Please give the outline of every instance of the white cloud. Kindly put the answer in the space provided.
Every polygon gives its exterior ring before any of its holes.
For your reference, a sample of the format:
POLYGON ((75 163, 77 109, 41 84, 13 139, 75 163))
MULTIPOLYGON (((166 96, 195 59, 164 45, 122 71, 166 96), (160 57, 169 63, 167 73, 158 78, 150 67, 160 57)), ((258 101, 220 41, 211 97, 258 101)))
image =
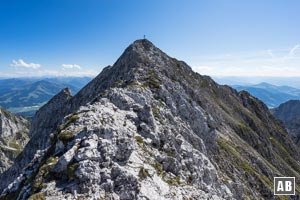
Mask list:
POLYGON ((13 60, 11 66, 16 67, 22 67, 26 68, 37 69, 41 67, 41 66, 40 64, 32 63, 26 63, 23 59, 19 59, 16 61, 17 60, 13 60))
POLYGON ((81 69, 81 67, 79 65, 75 64, 62 64, 63 69, 81 69))
POLYGON ((231 53, 230 56, 226 56, 226 54, 220 55, 212 55, 204 57, 199 57, 189 61, 193 67, 193 69, 201 74, 205 75, 218 76, 261 76, 284 77, 291 77, 300 76, 300 50, 300 45, 295 45, 292 49, 288 48, 282 49, 276 49, 262 50, 249 52, 245 52, 231 53))
POLYGON ((300 45, 298 44, 296 45, 291 49, 289 53, 290 55, 294 55, 295 52, 298 48, 299 50, 300 45))
MULTIPOLYGON (((77 77, 88 76, 93 77, 97 75, 99 72, 99 71, 94 69, 84 70, 75 70, 77 71, 69 70, 53 70, 45 69, 43 70, 39 70, 33 71, 27 72, 29 71, 23 71, 19 70, 18 72, 14 72, 13 74, 6 75, 7 78, 7 76, 12 77, 30 77, 51 76, 73 76, 77 77)), ((0 78, 2 74, 0 72, 0 78)))
POLYGON ((270 49, 266 51, 268 55, 270 55, 273 59, 275 57, 272 51, 272 49, 271 51, 270 49))

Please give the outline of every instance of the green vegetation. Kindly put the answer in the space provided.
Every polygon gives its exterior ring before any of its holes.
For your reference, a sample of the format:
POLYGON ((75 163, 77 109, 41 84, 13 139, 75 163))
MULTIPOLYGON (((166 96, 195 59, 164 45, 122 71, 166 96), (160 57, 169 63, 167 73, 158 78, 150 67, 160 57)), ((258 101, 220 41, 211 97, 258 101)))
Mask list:
POLYGON ((29 197, 28 200, 42 200, 46 199, 46 196, 44 192, 41 192, 34 194, 29 197))
POLYGON ((191 197, 185 197, 184 195, 183 200, 193 200, 193 198, 191 197))
POLYGON ((117 80, 113 83, 113 87, 120 87, 122 84, 122 80, 117 80))
MULTIPOLYGON (((284 165, 291 166, 294 170, 299 171, 300 171, 300 168, 296 161, 293 159, 285 147, 279 142, 275 139, 275 138, 271 137, 269 138, 274 147, 275 147, 279 148, 280 152, 279 153, 283 156, 280 156, 284 159, 283 161, 288 163, 284 165)), ((291 175, 292 176, 294 176, 292 172, 291 175)))
POLYGON ((143 142, 143 138, 140 136, 135 136, 136 141, 140 144, 144 143, 143 142))
POLYGON ((181 184, 180 177, 178 176, 176 176, 169 179, 166 179, 166 177, 163 177, 163 180, 167 183, 172 186, 180 185, 181 184))
POLYGON ((69 123, 74 123, 78 118, 79 120, 79 117, 77 113, 73 113, 73 114, 67 117, 67 119, 69 123))
POLYGON ((161 177, 163 181, 164 181, 170 185, 171 186, 180 185, 181 183, 180 178, 179 176, 175 176, 170 178, 167 177, 167 173, 164 171, 162 166, 159 162, 155 161, 154 162, 154 163, 150 165, 156 170, 157 175, 161 177))
POLYGON ((155 73, 154 71, 151 71, 148 75, 146 82, 143 83, 142 87, 148 87, 152 89, 156 89, 160 88, 160 82, 158 77, 155 73))
POLYGON ((75 172, 77 169, 79 165, 78 163, 74 163, 69 165, 68 165, 67 169, 67 173, 69 180, 73 180, 75 177, 75 172))
POLYGON ((8 146, 1 146, 0 144, 0 148, 4 151, 9 152, 12 154, 13 158, 17 157, 19 154, 20 153, 22 152, 23 148, 23 146, 19 144, 16 140, 12 140, 4 142, 9 144, 6 145, 8 146))
POLYGON ((78 118, 79 120, 79 117, 77 113, 74 113, 70 115, 65 119, 67 120, 66 123, 59 125, 57 129, 57 133, 59 133, 64 129, 70 125, 72 123, 74 123, 78 118))
MULTIPOLYGON (((232 162, 235 168, 240 169, 242 170, 240 171, 244 171, 255 177, 259 180, 270 189, 272 190, 273 185, 271 181, 264 175, 260 173, 255 169, 246 161, 244 160, 242 155, 233 148, 234 145, 231 142, 221 138, 217 138, 217 143, 221 149, 221 150, 231 154, 233 156, 234 160, 232 162)), ((247 178, 245 177, 244 177, 245 179, 247 178)))
POLYGON ((247 133, 252 132, 252 129, 248 127, 248 126, 241 122, 237 124, 239 125, 238 126, 239 130, 243 132, 243 133, 247 133))
POLYGON ((165 152, 167 156, 171 157, 175 157, 175 155, 174 151, 170 150, 171 151, 163 151, 165 152))
POLYGON ((146 179, 147 177, 151 177, 150 176, 148 169, 143 168, 145 167, 140 167, 139 174, 138 175, 141 180, 146 179))
POLYGON ((71 140, 75 137, 74 136, 73 132, 65 130, 65 131, 60 132, 58 136, 58 139, 64 142, 66 142, 71 140))
POLYGON ((128 85, 128 86, 133 87, 139 86, 139 83, 136 81, 135 80, 131 81, 128 85))
POLYGON ((32 187, 33 191, 37 191, 41 190, 44 186, 44 182, 43 182, 45 178, 49 175, 49 173, 54 166, 58 161, 58 158, 50 157, 43 163, 39 169, 39 171, 35 174, 33 174, 29 181, 31 182, 32 187))
MULTIPOLYGON (((4 137, 2 139, 0 136, 0 140, 3 144, 4 145, 0 145, 0 149, 5 152, 7 153, 14 158, 16 157, 22 152, 23 148, 23 147, 18 141, 20 138, 17 137, 13 139, 4 137)), ((24 140, 26 140, 25 138, 24 140)))
POLYGON ((155 118, 159 118, 159 108, 154 106, 152 108, 152 112, 155 118))
POLYGON ((15 123, 16 123, 15 118, 13 115, 4 109, 1 109, 2 114, 3 112, 4 117, 9 119, 13 121, 15 123))
POLYGON ((21 145, 16 141, 14 140, 9 142, 9 147, 10 147, 14 148, 18 150, 22 150, 23 149, 22 145, 21 145))
POLYGON ((156 172, 159 176, 163 174, 164 173, 165 173, 163 170, 162 166, 159 162, 155 161, 152 165, 152 166, 156 171, 156 172))
POLYGON ((202 80, 201 84, 200 82, 200 87, 203 88, 208 88, 209 86, 209 82, 206 80, 202 80))

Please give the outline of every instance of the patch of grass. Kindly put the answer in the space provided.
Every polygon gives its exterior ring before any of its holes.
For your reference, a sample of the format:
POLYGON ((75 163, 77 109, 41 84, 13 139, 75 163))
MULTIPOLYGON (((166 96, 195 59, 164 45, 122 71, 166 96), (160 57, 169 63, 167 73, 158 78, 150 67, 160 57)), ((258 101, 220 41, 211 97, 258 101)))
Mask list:
POLYGON ((121 80, 117 80, 113 83, 113 87, 118 87, 122 85, 122 81, 121 80))
POLYGON ((282 156, 282 157, 285 161, 286 162, 295 170, 298 171, 300 171, 300 168, 296 161, 293 159, 285 147, 279 142, 275 139, 275 138, 271 137, 269 138, 274 147, 280 148, 279 149, 280 152, 279 152, 282 156))
POLYGON ((59 133, 64 129, 70 125, 72 123, 74 123, 78 118, 79 120, 79 117, 77 113, 74 113, 70 115, 66 118, 66 122, 65 123, 58 126, 57 131, 59 133))
POLYGON ((74 136, 73 132, 69 131, 63 131, 59 133, 58 138, 60 140, 64 142, 66 142, 71 140, 75 137, 74 136))
POLYGON ((127 85, 132 87, 139 86, 139 83, 138 82, 134 80, 135 81, 132 81, 127 85))
POLYGON ((157 175, 161 177, 163 181, 167 183, 171 186, 173 186, 180 185, 181 183, 180 178, 179 176, 175 176, 170 178, 167 177, 167 173, 163 170, 163 166, 159 163, 160 162, 154 161, 155 162, 150 165, 156 170, 157 175))
POLYGON ((145 167, 140 167, 140 169, 138 175, 141 180, 143 180, 147 178, 147 177, 151 177, 150 176, 148 169, 143 168, 145 167))
POLYGON ((137 142, 137 143, 142 144, 143 142, 143 138, 140 136, 135 136, 135 138, 137 142))
POLYGON ((180 182, 180 177, 178 176, 176 176, 169 179, 166 179, 165 176, 163 180, 167 183, 172 186, 180 185, 181 181, 180 182))
POLYGON ((9 147, 11 147, 19 150, 23 149, 23 147, 15 141, 10 141, 9 143, 9 147))
POLYGON ((238 127, 241 132, 246 133, 252 132, 252 129, 251 129, 246 125, 243 123, 238 123, 238 127))
POLYGON ((44 192, 41 192, 34 194, 29 197, 28 200, 45 200, 46 198, 46 196, 44 192))
POLYGON ((156 171, 158 175, 162 175, 164 172, 162 165, 158 162, 156 160, 152 165, 152 166, 156 171))
POLYGON ((272 182, 264 175, 260 173, 256 172, 258 171, 252 167, 248 162, 243 159, 239 152, 238 152, 234 149, 233 148, 229 141, 227 141, 224 139, 218 138, 217 140, 217 144, 224 150, 231 154, 234 158, 235 160, 232 162, 235 167, 249 173, 250 174, 255 177, 267 186, 271 191, 273 187, 273 186, 272 182))
POLYGON ((156 89, 160 88, 160 82, 157 75, 156 75, 154 71, 153 71, 149 73, 147 78, 146 82, 143 83, 142 87, 148 87, 152 89, 156 89))
POLYGON ((23 149, 22 145, 20 145, 17 141, 13 140, 8 142, 8 146, 16 150, 9 149, 5 149, 9 151, 13 154, 14 159, 16 157, 21 153, 23 149))
POLYGON ((206 88, 210 86, 209 85, 208 81, 204 80, 200 83, 200 87, 202 88, 206 88))
POLYGON ((151 88, 155 89, 160 88, 160 84, 157 79, 156 79, 152 77, 150 77, 149 82, 150 89, 151 88))
POLYGON ((167 151, 165 152, 167 156, 171 157, 175 157, 175 153, 172 151, 167 151))
POLYGON ((77 169, 79 165, 78 163, 74 163, 69 165, 68 165, 67 169, 67 173, 69 180, 73 180, 75 177, 75 172, 77 169))
POLYGON ((152 110, 153 115, 155 118, 159 118, 159 108, 154 106, 153 105, 152 110))
POLYGON ((37 191, 41 190, 44 186, 44 182, 43 182, 45 178, 49 175, 49 173, 54 166, 58 161, 58 158, 50 157, 43 163, 39 169, 39 170, 36 175, 33 175, 30 179, 32 183, 31 183, 33 191, 37 191))
POLYGON ((73 113, 73 114, 67 117, 67 119, 69 123, 74 123, 78 118, 79 120, 79 117, 77 113, 73 113))

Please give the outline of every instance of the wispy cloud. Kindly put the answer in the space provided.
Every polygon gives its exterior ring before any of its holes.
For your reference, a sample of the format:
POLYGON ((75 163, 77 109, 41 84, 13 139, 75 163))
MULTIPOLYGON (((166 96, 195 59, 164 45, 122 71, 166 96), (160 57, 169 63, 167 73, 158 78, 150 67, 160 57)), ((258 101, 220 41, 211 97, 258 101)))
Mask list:
POLYGON ((71 70, 50 70, 48 69, 40 70, 41 69, 34 71, 27 72, 29 71, 21 71, 21 70, 12 74, 4 74, 2 75, 0 72, 0 78, 1 76, 4 77, 23 77, 48 76, 52 77, 53 76, 74 76, 76 77, 89 76, 93 77, 97 75, 99 72, 93 69, 85 70, 75 70, 77 71, 71 70))
POLYGON ((37 69, 41 67, 41 64, 33 63, 26 63, 23 59, 19 59, 16 61, 17 60, 13 60, 11 66, 16 67, 22 67, 26 68, 37 69))
POLYGON ((270 55, 273 59, 275 57, 272 50, 271 51, 270 49, 266 51, 268 55, 270 55))
POLYGON ((300 45, 298 44, 296 45, 291 49, 289 53, 291 56, 294 55, 295 52, 298 48, 299 50, 300 45))
POLYGON ((76 64, 62 64, 62 68, 65 69, 81 69, 81 66, 80 66, 76 64))
POLYGON ((190 62, 194 69, 201 74, 216 76, 264 76, 285 77, 300 76, 300 45, 297 44, 291 48, 279 49, 275 49, 261 50, 249 52, 242 52, 219 55, 211 55, 206 57, 202 57, 196 58, 190 62))

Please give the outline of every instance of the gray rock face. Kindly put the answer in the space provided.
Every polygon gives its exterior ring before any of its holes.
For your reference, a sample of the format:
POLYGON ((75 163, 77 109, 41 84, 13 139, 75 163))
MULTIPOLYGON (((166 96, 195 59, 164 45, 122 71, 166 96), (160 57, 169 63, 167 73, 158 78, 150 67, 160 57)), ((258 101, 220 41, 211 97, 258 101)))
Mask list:
POLYGON ((293 141, 299 146, 300 136, 300 100, 291 100, 282 104, 278 107, 272 110, 273 115, 278 119, 281 120, 287 129, 289 133, 292 137, 293 141))
POLYGON ((30 133, 37 141, 28 142, 36 149, 43 149, 35 154, 31 152, 31 160, 25 160, 26 148, 20 161, 25 168, 18 167, 18 162, 11 169, 18 169, 18 178, 11 173, 11 178, 4 176, 0 177, 3 181, 1 198, 21 199, 42 197, 46 199, 228 199, 272 199, 272 177, 290 174, 300 181, 299 151, 282 127, 272 116, 264 104, 245 92, 238 92, 226 86, 220 86, 208 77, 197 74, 186 64, 168 56, 147 40, 138 40, 128 47, 114 65, 106 68, 75 96, 71 98, 67 95, 52 106, 48 105, 43 112, 50 114, 38 116, 30 133), (44 119, 51 114, 53 119, 44 119))
POLYGON ((25 146, 23 151, 16 157, 16 161, 13 166, 6 171, 1 175, 3 181, 0 181, 0 190, 7 186, 8 182, 4 180, 6 180, 17 177, 21 172, 24 167, 32 160, 37 150, 42 150, 50 145, 50 133, 53 132, 61 121, 60 115, 64 112, 63 108, 65 104, 71 96, 69 89, 64 89, 50 100, 46 105, 39 109, 36 114, 32 121, 29 133, 30 140, 26 146, 25 146))
POLYGON ((29 121, 26 119, 20 116, 14 115, 15 114, 9 112, 2 108, 0 108, 0 174, 7 169, 12 165, 13 161, 22 150, 29 140, 28 134, 29 132, 29 121))

